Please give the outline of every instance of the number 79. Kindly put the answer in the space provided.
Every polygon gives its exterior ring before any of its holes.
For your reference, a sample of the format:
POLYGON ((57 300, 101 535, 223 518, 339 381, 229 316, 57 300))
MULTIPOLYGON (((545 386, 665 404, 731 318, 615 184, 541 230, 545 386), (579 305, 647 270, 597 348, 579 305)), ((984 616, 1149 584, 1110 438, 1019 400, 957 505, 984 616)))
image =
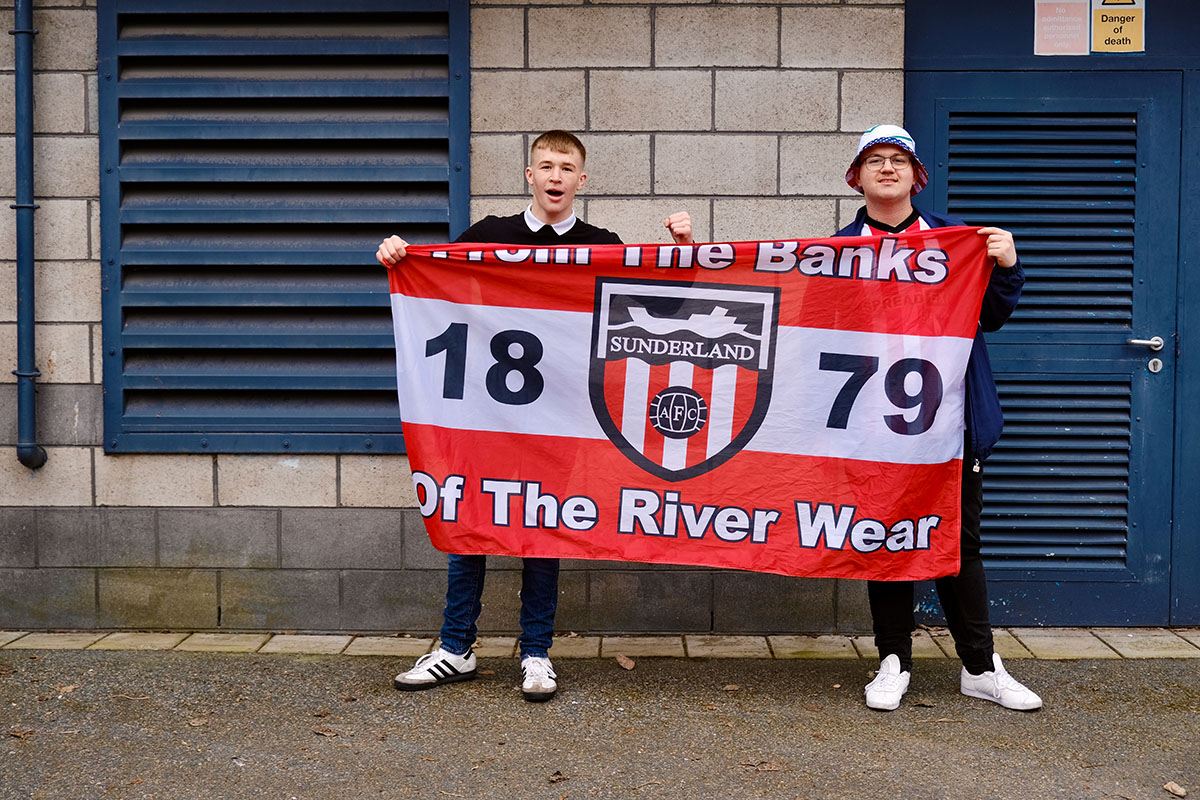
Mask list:
MULTIPOLYGON (((884 390, 889 401, 899 409, 919 408, 917 415, 911 422, 902 414, 884 415, 884 421, 893 432, 904 435, 917 435, 929 430, 933 423, 943 396, 943 385, 939 371, 933 363, 920 358, 903 358, 892 364, 885 375, 884 390), (905 388, 910 374, 920 375, 920 386, 914 394, 905 388)), ((819 368, 823 371, 847 372, 849 376, 834 400, 827 421, 827 428, 846 429, 852 408, 865 384, 879 369, 879 357, 853 354, 821 352, 819 368)))

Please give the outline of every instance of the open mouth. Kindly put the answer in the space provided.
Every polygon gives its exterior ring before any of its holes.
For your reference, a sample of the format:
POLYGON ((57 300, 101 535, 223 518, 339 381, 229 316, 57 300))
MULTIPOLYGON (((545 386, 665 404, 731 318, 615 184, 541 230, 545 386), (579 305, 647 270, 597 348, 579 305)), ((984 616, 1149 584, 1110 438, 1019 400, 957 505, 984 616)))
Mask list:
POLYGON ((547 189, 545 193, 550 197, 555 198, 559 198, 563 196, 564 192, 560 190, 552 189, 547 189))

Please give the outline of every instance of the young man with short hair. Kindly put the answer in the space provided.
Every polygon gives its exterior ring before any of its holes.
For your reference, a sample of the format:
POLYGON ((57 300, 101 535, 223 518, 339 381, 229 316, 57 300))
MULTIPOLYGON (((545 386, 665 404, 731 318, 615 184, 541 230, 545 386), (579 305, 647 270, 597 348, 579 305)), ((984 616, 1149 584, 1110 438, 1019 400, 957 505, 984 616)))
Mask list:
MULTIPOLYGON (((961 508, 961 564, 959 574, 936 579, 935 586, 962 664, 959 687, 964 695, 990 700, 1013 710, 1032 711, 1042 707, 1042 699, 1010 676, 994 650, 984 569, 980 553, 980 518, 982 506, 982 464, 999 438, 1004 420, 982 332, 998 330, 1011 314, 1020 297, 1024 276, 1011 233, 996 227, 981 228, 993 266, 966 372, 964 465, 961 508)), ((864 195, 866 203, 853 222, 835 236, 879 235, 966 224, 960 220, 914 208, 910 199, 928 183, 927 171, 915 153, 915 141, 902 127, 879 124, 864 133, 846 176, 847 184, 864 195)), ((869 582, 868 591, 876 644, 881 660, 878 674, 865 688, 866 704, 876 710, 895 710, 908 687, 912 665, 912 632, 915 628, 913 581, 869 582)))
MULTIPOLYGON (((507 217, 489 216, 471 226, 455 241, 533 246, 562 246, 622 244, 616 233, 580 221, 572 209, 576 193, 588 179, 585 168, 586 149, 578 138, 567 131, 553 130, 539 135, 532 143, 525 175, 532 192, 532 202, 523 212, 507 217)), ((420 690, 476 677, 476 659, 471 649, 476 637, 486 567, 484 555, 449 554, 447 593, 440 647, 419 659, 413 668, 394 677, 394 687, 401 690, 420 690)), ((549 658, 558 596, 559 559, 523 558, 519 641, 523 696, 530 701, 548 701, 557 691, 557 676, 549 658)), ((407 241, 393 235, 380 244, 376 259, 387 268, 397 268, 406 255, 407 241)), ((663 223, 677 244, 692 242, 691 219, 685 211, 668 216, 663 223)))

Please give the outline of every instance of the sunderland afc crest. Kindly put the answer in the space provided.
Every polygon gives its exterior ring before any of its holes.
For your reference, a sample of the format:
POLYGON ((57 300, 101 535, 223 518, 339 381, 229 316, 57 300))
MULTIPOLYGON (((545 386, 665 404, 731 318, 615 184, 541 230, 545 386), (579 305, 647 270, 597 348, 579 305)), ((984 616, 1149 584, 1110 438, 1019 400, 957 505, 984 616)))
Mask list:
POLYGON ((677 481, 700 475, 729 460, 749 442, 765 417, 771 394, 779 295, 779 289, 676 282, 597 278, 590 369, 590 398, 598 421, 610 440, 635 464, 662 479, 677 481))

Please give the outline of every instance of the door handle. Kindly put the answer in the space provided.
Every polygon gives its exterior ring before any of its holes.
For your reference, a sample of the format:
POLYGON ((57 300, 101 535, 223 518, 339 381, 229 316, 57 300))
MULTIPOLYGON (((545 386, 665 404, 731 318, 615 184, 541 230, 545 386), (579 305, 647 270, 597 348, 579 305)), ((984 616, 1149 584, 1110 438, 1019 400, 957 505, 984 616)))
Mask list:
POLYGON ((1127 344, 1147 346, 1151 350, 1156 352, 1162 350, 1165 343, 1163 338, 1159 336, 1155 336, 1150 339, 1133 339, 1127 340, 1127 344))

